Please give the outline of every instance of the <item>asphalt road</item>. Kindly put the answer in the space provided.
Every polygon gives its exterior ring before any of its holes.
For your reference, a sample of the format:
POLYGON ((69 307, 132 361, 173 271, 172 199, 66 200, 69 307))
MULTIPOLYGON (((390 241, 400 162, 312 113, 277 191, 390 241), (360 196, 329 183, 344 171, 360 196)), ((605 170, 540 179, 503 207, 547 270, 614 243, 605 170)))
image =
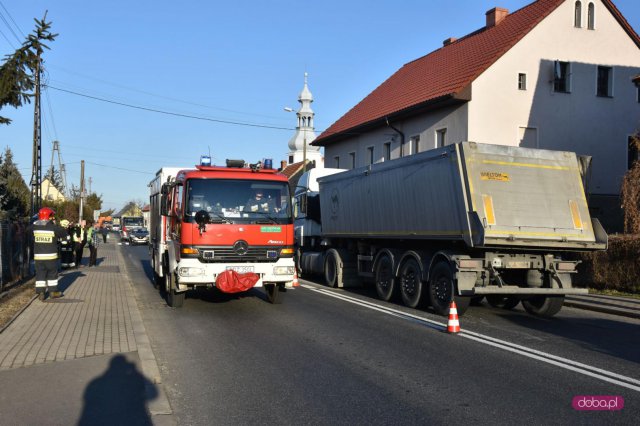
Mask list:
POLYGON ((160 368, 165 388, 176 417, 180 425, 239 424, 569 424, 636 424, 640 408, 640 321, 566 307, 550 321, 531 317, 521 309, 506 311, 483 306, 470 308, 461 320, 462 334, 450 335, 442 331, 447 320, 424 310, 407 309, 398 304, 379 302, 370 289, 348 291, 332 289, 301 279, 302 287, 288 292, 282 305, 270 305, 260 289, 236 297, 208 292, 189 294, 182 309, 169 308, 152 285, 147 246, 123 247, 129 272, 138 296, 138 303, 160 368), (572 408, 573 397, 581 395, 607 395, 624 397, 624 408, 619 411, 577 411, 572 408))

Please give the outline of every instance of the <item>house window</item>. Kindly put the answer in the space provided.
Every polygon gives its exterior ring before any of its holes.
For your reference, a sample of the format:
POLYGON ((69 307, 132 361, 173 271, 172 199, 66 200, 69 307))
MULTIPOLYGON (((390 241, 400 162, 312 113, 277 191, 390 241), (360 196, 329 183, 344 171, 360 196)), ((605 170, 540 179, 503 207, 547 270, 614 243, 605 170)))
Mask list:
POLYGON ((383 144, 383 161, 389 161, 391 158, 391 143, 389 142, 383 144))
POLYGON ((406 140, 403 141, 401 147, 401 151, 400 156, 403 157, 408 156, 412 154, 412 140, 411 137, 408 141, 406 140))
POLYGON ((636 161, 640 159, 640 140, 633 136, 628 136, 628 169, 631 169, 636 161))
POLYGON ((350 152, 349 155, 350 159, 350 163, 351 169, 354 169, 356 166, 356 153, 354 152, 350 152))
POLYGON ((436 148, 444 147, 446 143, 446 134, 447 130, 448 129, 444 128, 436 131, 436 148))
POLYGON ((575 2, 574 15, 574 27, 579 28, 583 27, 582 26, 581 20, 582 14, 582 5, 581 1, 577 1, 575 2))
POLYGON ((570 65, 568 62, 556 61, 554 63, 554 92, 566 93, 570 93, 570 65))
POLYGON ((294 160, 294 157, 295 156, 291 155, 289 157, 288 163, 289 161, 289 164, 293 164, 294 160))
POLYGON ((519 73, 518 76, 518 89, 521 90, 526 90, 527 88, 526 74, 524 73, 519 73))
POLYGON ((335 156, 334 159, 334 164, 335 168, 340 168, 340 158, 339 156, 335 156))
POLYGON ((367 148, 367 157, 368 165, 370 165, 374 164, 374 147, 372 146, 367 148))
POLYGON ((411 145, 413 149, 413 153, 415 154, 420 152, 419 147, 420 149, 420 135, 416 135, 412 137, 411 138, 411 145))
POLYGON ((601 66, 597 66, 597 96, 602 97, 613 97, 613 90, 612 77, 613 71, 611 67, 601 66))
POLYGON ((587 28, 591 30, 595 30, 595 7, 594 3, 590 2, 588 6, 588 17, 587 28))

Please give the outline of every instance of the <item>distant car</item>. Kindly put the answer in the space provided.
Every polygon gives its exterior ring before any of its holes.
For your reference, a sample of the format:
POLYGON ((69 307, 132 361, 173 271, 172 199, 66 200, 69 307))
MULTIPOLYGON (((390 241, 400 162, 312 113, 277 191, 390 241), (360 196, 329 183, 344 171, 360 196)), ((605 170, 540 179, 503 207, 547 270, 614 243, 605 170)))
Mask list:
POLYGON ((112 231, 116 232, 120 231, 120 225, 118 224, 113 224, 111 228, 112 231))
POLYGON ((129 240, 131 245, 140 244, 149 244, 149 231, 145 227, 141 227, 133 230, 129 233, 129 240))

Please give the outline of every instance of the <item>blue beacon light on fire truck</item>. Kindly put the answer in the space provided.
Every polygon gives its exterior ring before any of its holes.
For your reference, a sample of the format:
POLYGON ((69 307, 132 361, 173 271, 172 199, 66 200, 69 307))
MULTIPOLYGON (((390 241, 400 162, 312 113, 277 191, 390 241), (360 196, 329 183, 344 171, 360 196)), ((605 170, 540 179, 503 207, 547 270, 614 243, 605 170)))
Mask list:
POLYGON ((207 155, 202 155, 200 158, 200 165, 203 166, 211 166, 211 157, 207 155))

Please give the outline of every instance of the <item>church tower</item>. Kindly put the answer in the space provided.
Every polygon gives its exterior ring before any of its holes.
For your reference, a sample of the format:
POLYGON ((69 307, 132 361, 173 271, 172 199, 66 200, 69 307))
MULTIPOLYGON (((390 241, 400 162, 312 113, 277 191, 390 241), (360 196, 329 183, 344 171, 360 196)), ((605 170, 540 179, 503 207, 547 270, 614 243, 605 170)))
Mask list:
POLYGON ((315 162, 317 168, 323 167, 323 158, 319 147, 309 145, 317 138, 314 128, 314 113, 310 106, 313 101, 313 97, 308 87, 308 75, 305 71, 304 80, 304 86, 298 97, 298 101, 301 105, 299 109, 296 113, 297 117, 297 121, 296 132, 290 140, 288 144, 289 149, 288 158, 289 164, 301 162, 306 158, 307 162, 315 162))

